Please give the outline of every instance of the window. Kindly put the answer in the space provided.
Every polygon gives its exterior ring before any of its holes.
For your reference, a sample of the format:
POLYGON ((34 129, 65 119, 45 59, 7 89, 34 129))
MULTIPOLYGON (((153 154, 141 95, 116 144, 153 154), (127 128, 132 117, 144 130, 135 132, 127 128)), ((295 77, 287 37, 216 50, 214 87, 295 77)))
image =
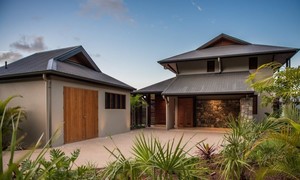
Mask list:
POLYGON ((126 97, 125 95, 110 93, 108 93, 106 91, 105 96, 105 108, 108 109, 126 109, 126 97))
POLYGON ((257 69, 258 65, 258 58, 256 57, 250 57, 249 60, 249 70, 256 69, 257 69))
POLYGON ((257 114, 257 95, 254 95, 253 98, 253 114, 257 114))
POLYGON ((215 61, 207 61, 207 72, 214 72, 215 70, 215 61))

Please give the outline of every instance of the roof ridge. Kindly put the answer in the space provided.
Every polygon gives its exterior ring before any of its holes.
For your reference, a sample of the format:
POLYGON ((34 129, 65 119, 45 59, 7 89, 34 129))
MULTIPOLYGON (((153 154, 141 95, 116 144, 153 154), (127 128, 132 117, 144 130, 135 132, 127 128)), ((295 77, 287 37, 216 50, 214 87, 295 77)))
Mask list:
POLYGON ((68 49, 72 50, 73 49, 80 47, 82 45, 77 45, 79 46, 73 46, 62 48, 49 50, 37 52, 36 52, 31 55, 43 53, 48 53, 49 52, 61 50, 68 49))

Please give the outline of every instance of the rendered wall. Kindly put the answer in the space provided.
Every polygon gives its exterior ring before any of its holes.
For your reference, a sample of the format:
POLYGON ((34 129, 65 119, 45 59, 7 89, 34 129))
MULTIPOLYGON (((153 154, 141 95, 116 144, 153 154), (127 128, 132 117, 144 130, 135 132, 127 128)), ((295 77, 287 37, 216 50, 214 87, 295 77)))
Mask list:
POLYGON ((64 86, 69 87, 80 88, 98 91, 98 123, 98 127, 99 137, 102 137, 130 131, 130 92, 125 90, 110 87, 106 86, 102 86, 88 83, 84 83, 79 81, 72 81, 60 78, 56 78, 51 80, 51 123, 52 129, 51 127, 52 135, 57 129, 61 129, 61 134, 53 144, 53 146, 56 146, 64 144, 63 127, 64 118, 63 101, 63 90, 64 86), (105 92, 115 93, 122 94, 126 95, 126 109, 105 109, 105 92))
MULTIPOLYGON (((272 61, 273 55, 261 55, 259 56, 253 56, 241 57, 225 58, 221 58, 222 66, 222 72, 231 72, 248 71, 249 69, 249 57, 257 57, 258 59, 258 67, 264 64, 272 61)), ((215 72, 219 72, 219 64, 217 59, 211 59, 209 60, 203 60, 195 61, 181 62, 177 63, 179 74, 192 74, 203 73, 207 73, 207 61, 215 61, 215 72)))
POLYGON ((0 83, 0 99, 3 100, 10 96, 15 95, 20 95, 24 98, 16 98, 12 100, 9 104, 9 106, 21 106, 23 110, 25 110, 26 115, 27 119, 20 124, 20 128, 23 130, 21 131, 27 134, 24 140, 24 146, 29 146, 34 144, 44 132, 43 142, 45 142, 46 136, 45 137, 46 131, 46 85, 45 81, 41 80, 30 81, 22 82, 0 83))

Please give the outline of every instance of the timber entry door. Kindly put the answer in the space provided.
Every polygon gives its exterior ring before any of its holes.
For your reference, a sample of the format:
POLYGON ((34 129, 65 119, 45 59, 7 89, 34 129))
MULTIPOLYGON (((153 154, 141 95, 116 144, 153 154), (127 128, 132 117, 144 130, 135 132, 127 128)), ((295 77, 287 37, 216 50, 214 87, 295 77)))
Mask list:
POLYGON ((64 87, 64 143, 69 143, 79 141, 96 137, 98 137, 98 92, 93 90, 89 90, 69 87, 64 87))
POLYGON ((193 125, 193 98, 178 98, 178 127, 192 127, 193 125))

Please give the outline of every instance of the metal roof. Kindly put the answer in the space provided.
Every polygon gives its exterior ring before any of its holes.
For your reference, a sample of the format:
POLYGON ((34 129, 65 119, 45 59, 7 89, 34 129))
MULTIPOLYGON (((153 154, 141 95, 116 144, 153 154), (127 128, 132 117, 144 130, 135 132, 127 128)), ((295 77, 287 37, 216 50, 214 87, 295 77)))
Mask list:
POLYGON ((250 72, 233 72, 231 73, 212 74, 182 75, 178 75, 174 81, 162 92, 162 95, 189 95, 212 94, 224 94, 245 93, 254 93, 254 90, 250 88, 248 84, 244 83, 250 72))
POLYGON ((72 47, 37 53, 21 59, 10 64, 9 63, 6 70, 5 66, 0 67, 0 79, 8 79, 14 77, 19 77, 21 78, 27 75, 36 75, 45 73, 48 74, 54 74, 58 75, 92 82, 102 84, 118 87, 130 90, 136 89, 124 83, 101 72, 100 70, 93 61, 83 48, 82 46, 76 46, 72 47), (79 53, 83 53, 85 59, 85 63, 88 63, 89 67, 88 67, 68 61, 68 57, 69 58, 79 53))
POLYGON ((135 91, 134 90, 133 94, 149 94, 154 93, 152 94, 158 93, 162 93, 169 85, 175 78, 176 77, 172 78, 171 78, 157 83, 146 87, 135 91))
POLYGON ((235 45, 219 46, 202 49, 195 50, 191 51, 178 55, 159 61, 158 62, 158 63, 163 64, 167 63, 178 62, 194 60, 208 59, 215 58, 242 56, 253 55, 263 54, 274 53, 282 53, 293 52, 295 53, 300 49, 292 48, 276 46, 263 45, 253 44, 249 44, 247 45, 235 45))
POLYGON ((230 41, 236 44, 243 45, 247 45, 251 44, 251 43, 244 41, 235 37, 230 36, 226 34, 223 33, 218 36, 214 38, 208 42, 204 44, 198 48, 196 49, 198 50, 206 48, 211 46, 218 41, 222 39, 225 39, 230 41))

